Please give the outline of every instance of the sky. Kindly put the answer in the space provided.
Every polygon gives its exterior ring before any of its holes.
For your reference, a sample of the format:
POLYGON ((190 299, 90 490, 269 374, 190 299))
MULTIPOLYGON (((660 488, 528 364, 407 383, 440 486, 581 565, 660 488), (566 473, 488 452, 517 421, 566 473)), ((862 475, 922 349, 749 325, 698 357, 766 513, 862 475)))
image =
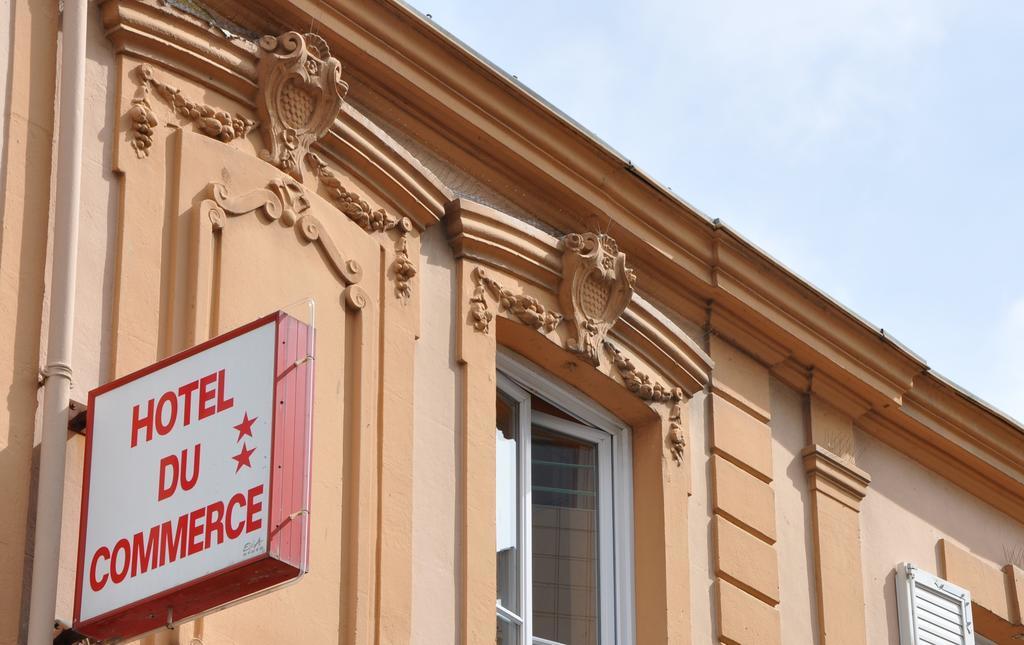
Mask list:
POLYGON ((1024 3, 1019 0, 776 0, 633 0, 411 0, 414 7, 616 149, 619 153, 710 217, 719 218, 807 280, 923 357, 931 368, 1016 419, 1024 421, 1024 3))

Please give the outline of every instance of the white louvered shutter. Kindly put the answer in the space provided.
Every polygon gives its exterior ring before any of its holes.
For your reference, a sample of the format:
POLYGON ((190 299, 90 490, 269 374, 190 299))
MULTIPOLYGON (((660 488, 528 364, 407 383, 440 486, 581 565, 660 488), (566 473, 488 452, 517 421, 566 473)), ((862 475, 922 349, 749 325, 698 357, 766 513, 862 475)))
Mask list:
POLYGON ((897 568, 896 579, 901 645, 972 645, 976 644, 971 611, 971 599, 968 591, 922 570, 911 564, 902 564, 897 568))

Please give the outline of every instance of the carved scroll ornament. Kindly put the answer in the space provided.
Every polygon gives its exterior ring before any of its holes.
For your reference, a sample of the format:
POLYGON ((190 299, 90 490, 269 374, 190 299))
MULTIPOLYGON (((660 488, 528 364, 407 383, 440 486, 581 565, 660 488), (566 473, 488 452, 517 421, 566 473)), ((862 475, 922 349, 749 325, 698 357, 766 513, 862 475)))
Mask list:
POLYGON ((326 42, 322 37, 312 34, 301 35, 293 30, 279 37, 265 36, 260 39, 260 56, 257 68, 259 90, 257 107, 262 126, 265 149, 260 153, 260 157, 301 181, 302 177, 301 162, 306 158, 310 145, 322 137, 334 122, 341 108, 348 86, 341 79, 341 63, 331 56, 326 42))
POLYGON ((286 225, 297 229, 307 241, 317 244, 323 251, 331 267, 346 285, 354 285, 362 279, 362 267, 353 259, 345 259, 319 220, 309 212, 310 204, 302 185, 291 179, 275 179, 270 182, 267 188, 254 190, 234 197, 225 185, 218 183, 209 184, 209 192, 212 198, 203 200, 200 204, 200 216, 206 215, 215 230, 221 230, 225 227, 227 218, 260 211, 270 221, 280 221, 286 225))
POLYGON ((567 349, 583 356, 587 361, 596 366, 600 363, 599 349, 607 333, 628 305, 632 297, 636 274, 626 264, 626 259, 613 238, 605 234, 589 233, 580 234, 572 233, 562 239, 563 269, 559 295, 559 301, 570 325, 570 336, 567 342, 567 349))

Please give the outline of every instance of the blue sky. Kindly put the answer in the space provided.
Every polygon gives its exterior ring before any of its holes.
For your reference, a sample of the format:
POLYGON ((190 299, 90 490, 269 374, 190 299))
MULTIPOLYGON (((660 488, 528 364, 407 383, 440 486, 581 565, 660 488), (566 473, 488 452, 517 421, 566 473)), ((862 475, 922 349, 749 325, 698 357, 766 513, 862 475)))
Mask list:
POLYGON ((862 0, 858 1, 652 0, 630 2, 598 0, 413 0, 413 6, 583 125, 708 216, 721 218, 783 263, 924 357, 932 368, 1017 419, 1024 420, 1024 3, 1017 0, 862 0))

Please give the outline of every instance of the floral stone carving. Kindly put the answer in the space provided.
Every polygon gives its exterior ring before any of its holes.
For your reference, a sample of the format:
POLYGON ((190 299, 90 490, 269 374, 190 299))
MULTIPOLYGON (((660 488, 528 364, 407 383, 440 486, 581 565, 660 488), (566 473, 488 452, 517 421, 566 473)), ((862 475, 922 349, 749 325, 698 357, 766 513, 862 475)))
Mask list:
POLYGON ((493 319, 493 315, 490 311, 486 300, 484 287, 479 281, 479 273, 476 274, 478 280, 470 300, 470 318, 475 330, 479 332, 488 333, 490 329, 490 324, 493 319))
POLYGON ((260 54, 257 70, 259 89, 257 107, 262 126, 265 149, 260 153, 260 157, 302 181, 301 161, 305 158, 311 144, 321 138, 333 124, 341 108, 348 86, 341 79, 341 63, 331 56, 326 42, 322 37, 312 34, 301 35, 293 30, 279 37, 265 36, 259 40, 260 54))
POLYGON ((480 287, 485 287, 498 302, 499 310, 506 311, 517 318, 523 323, 537 330, 542 330, 546 333, 552 331, 561 323, 563 316, 559 313, 548 310, 534 297, 520 294, 515 294, 490 277, 483 268, 478 268, 473 272, 478 286, 470 302, 473 315, 475 328, 479 331, 487 331, 492 317, 486 310, 486 303, 483 299, 480 287))
POLYGON ((686 442, 682 424, 681 403, 684 391, 678 387, 668 387, 652 379, 649 375, 638 370, 634 363, 611 342, 605 339, 604 344, 611 355, 613 363, 628 390, 643 400, 653 403, 668 403, 672 405, 669 415, 669 431, 666 442, 674 460, 680 466, 683 462, 686 442))
POLYGON ((678 387, 669 387, 653 380, 649 375, 638 370, 634 363, 617 348, 612 342, 605 340, 604 343, 612 357, 613 364, 622 378, 626 388, 645 401, 658 402, 676 402, 682 399, 682 389, 678 387))
POLYGON ((567 349, 582 356, 596 367, 600 362, 599 348, 606 335, 630 302, 636 278, 633 270, 626 265, 626 259, 614 239, 607 235, 595 233, 572 233, 562 238, 563 270, 559 296, 560 304, 571 327, 567 345, 567 349))
POLYGON ((404 300, 412 296, 411 280, 417 273, 416 267, 411 260, 408 251, 407 236, 413 229, 412 221, 407 217, 395 217, 382 208, 374 210, 357 193, 347 190, 337 176, 317 154, 309 152, 306 159, 314 169, 333 204, 354 222, 366 231, 382 233, 393 230, 397 231, 398 236, 395 242, 395 259, 391 266, 396 285, 396 294, 404 300))
POLYGON ((152 66, 148 64, 141 64, 134 71, 139 85, 132 100, 128 115, 132 122, 132 135, 131 144, 139 158, 147 156, 152 143, 153 129, 158 123, 148 99, 149 93, 153 90, 169 105, 178 116, 194 124, 200 132, 207 136, 226 142, 245 137, 256 126, 255 122, 239 114, 233 116, 225 110, 210 106, 190 99, 182 94, 179 88, 163 83, 155 78, 152 66))
POLYGON ((674 403, 669 416, 670 425, 668 438, 667 438, 670 450, 674 460, 678 465, 682 465, 686 447, 685 435, 682 427, 681 408, 679 401, 674 403))

